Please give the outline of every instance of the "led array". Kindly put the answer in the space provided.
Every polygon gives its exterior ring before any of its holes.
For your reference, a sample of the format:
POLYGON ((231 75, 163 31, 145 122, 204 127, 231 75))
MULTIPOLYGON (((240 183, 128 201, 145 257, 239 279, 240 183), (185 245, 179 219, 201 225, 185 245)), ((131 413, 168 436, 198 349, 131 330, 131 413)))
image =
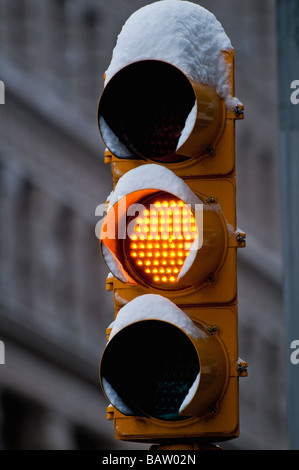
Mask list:
POLYGON ((197 229, 195 219, 191 210, 182 200, 156 200, 144 209, 140 217, 136 218, 133 232, 130 237, 129 252, 129 259, 136 270, 152 284, 157 285, 172 285, 178 281, 178 277, 187 256, 197 235, 197 229))

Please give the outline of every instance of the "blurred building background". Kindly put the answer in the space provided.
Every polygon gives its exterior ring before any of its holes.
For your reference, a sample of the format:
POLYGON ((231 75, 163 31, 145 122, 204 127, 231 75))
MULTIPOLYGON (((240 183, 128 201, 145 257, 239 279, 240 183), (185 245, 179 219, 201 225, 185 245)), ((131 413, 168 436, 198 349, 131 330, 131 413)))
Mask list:
MULTIPOLYGON (((99 360, 106 341, 105 331, 112 319, 113 311, 112 297, 104 290, 107 271, 101 258, 95 233, 95 207, 106 200, 112 188, 110 169, 104 162, 104 147, 97 129, 97 105, 103 86, 102 76, 109 64, 116 37, 126 19, 138 8, 152 2, 141 0, 0 0, 0 79, 4 81, 6 104, 0 107, 1 251, 0 338, 5 344, 6 365, 0 365, 0 449, 128 449, 149 447, 115 441, 112 423, 106 420, 106 402, 99 387, 98 376, 99 360)), ((202 0, 196 2, 213 12, 231 39, 236 55, 236 96, 245 104, 245 120, 237 123, 238 226, 247 233, 247 248, 239 251, 239 311, 240 357, 249 363, 249 377, 240 380, 241 437, 223 447, 235 449, 288 449, 285 374, 284 318, 282 296, 281 225, 279 181, 275 0, 202 0)))

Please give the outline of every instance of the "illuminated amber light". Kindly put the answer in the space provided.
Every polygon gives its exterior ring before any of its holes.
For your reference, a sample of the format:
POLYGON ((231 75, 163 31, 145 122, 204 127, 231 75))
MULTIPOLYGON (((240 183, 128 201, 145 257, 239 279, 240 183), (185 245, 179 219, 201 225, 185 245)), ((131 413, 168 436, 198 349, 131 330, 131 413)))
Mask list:
POLYGON ((136 217, 133 232, 130 238, 128 256, 131 266, 138 275, 150 285, 173 288, 173 285, 178 282, 178 277, 187 256, 198 233, 194 216, 190 208, 183 201, 171 199, 167 201, 164 197, 160 200, 156 199, 144 205, 146 206, 142 213, 142 217, 136 217))

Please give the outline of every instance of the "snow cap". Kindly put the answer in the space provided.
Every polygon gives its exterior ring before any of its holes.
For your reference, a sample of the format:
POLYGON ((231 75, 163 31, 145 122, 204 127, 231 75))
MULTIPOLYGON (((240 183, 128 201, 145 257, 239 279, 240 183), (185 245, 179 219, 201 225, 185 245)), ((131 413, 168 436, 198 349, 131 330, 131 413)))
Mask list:
POLYGON ((120 309, 116 318, 111 325, 112 328, 110 333, 109 342, 115 334, 127 326, 138 321, 147 320, 161 320, 172 324, 183 330, 186 334, 195 339, 200 338, 203 334, 201 330, 197 328, 189 316, 168 299, 162 296, 154 294, 146 294, 135 298, 120 309))
POLYGON ((114 49, 112 59, 105 76, 105 87, 113 76, 121 69, 133 62, 144 60, 159 60, 167 62, 177 67, 190 79, 203 84, 212 86, 221 98, 225 99, 227 106, 231 108, 239 102, 231 96, 231 88, 229 82, 229 74, 222 51, 230 52, 232 48, 231 42, 220 23, 212 13, 199 5, 188 1, 176 0, 161 0, 142 7, 131 15, 123 26, 114 49))
POLYGON ((108 210, 123 197, 127 196, 132 190, 136 191, 146 189, 153 189, 162 190, 176 196, 181 199, 187 204, 202 204, 202 203, 185 182, 169 169, 160 165, 154 164, 145 164, 131 170, 124 174, 119 180, 113 192, 108 197, 109 204, 108 206, 108 210))

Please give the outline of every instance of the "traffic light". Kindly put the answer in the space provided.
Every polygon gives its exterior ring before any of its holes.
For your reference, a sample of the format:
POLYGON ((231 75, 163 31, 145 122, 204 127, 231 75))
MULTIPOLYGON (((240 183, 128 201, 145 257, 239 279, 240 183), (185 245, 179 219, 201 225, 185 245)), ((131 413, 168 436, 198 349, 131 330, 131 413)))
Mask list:
POLYGON ((235 120, 243 117, 243 106, 234 96, 234 51, 214 16, 198 5, 174 0, 165 0, 144 7, 131 16, 119 36, 98 107, 99 131, 106 146, 105 161, 111 165, 114 189, 107 200, 107 213, 101 227, 100 248, 110 274, 107 278, 107 289, 113 292, 115 308, 113 322, 107 330, 107 344, 100 363, 100 383, 109 403, 107 418, 114 420, 115 436, 120 439, 161 444, 167 441, 193 444, 202 440, 213 442, 234 438, 239 435, 239 407, 238 378, 247 374, 247 364, 238 358, 237 248, 245 246, 245 234, 236 226, 235 120), (124 51, 132 50, 132 40, 139 49, 146 48, 144 20, 152 35, 163 23, 167 46, 162 54, 153 50, 138 54, 135 49, 129 59, 124 51), (206 71, 196 77, 185 64, 187 43, 194 44, 192 29, 187 21, 192 15, 195 31, 206 31, 193 54, 188 55, 189 62, 206 71), (179 35, 177 57, 171 54, 171 46, 175 43, 179 35), (214 41, 211 34, 213 30, 222 41, 214 41), (204 80, 209 75, 215 79, 204 80))

